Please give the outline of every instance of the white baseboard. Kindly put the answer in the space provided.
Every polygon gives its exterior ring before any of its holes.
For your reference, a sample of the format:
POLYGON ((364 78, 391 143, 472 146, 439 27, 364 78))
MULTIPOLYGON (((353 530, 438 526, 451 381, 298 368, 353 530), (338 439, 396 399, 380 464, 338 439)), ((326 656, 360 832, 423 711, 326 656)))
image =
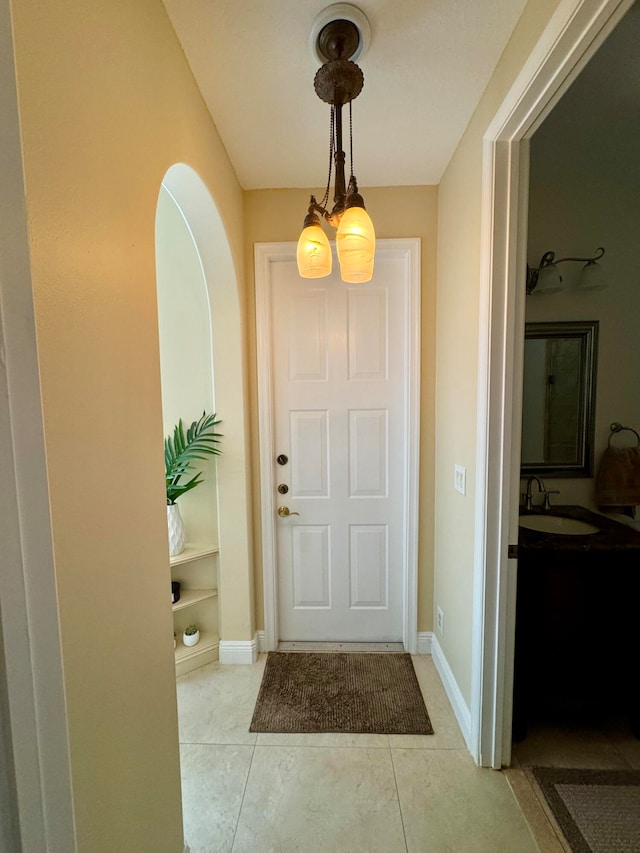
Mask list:
POLYGON ((432 653, 432 644, 434 636, 432 632, 418 632, 417 637, 417 654, 422 655, 420 654, 431 655, 432 653))
POLYGON ((432 657, 454 712, 469 751, 473 754, 471 746, 471 715, 470 710, 466 703, 451 669, 435 634, 432 634, 431 651, 432 657))
POLYGON ((256 632, 256 638, 257 642, 258 652, 261 653, 266 651, 265 644, 265 630, 260 630, 256 632))
POLYGON ((221 664, 252 664, 257 661, 258 647, 257 634, 252 640, 242 641, 227 641, 221 640, 219 644, 219 660, 221 664))

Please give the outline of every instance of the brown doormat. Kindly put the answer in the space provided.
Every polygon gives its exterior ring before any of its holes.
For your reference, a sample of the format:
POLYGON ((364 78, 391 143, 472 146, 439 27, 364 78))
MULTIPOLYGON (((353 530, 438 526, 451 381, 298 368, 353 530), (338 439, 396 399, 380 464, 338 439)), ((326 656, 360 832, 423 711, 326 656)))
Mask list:
POLYGON ((250 732, 289 733, 320 733, 325 732, 403 734, 434 734, 409 653, 304 653, 271 652, 268 657, 250 728, 250 732))
POLYGON ((532 767, 532 772, 549 806, 573 853, 638 853, 640 849, 640 772, 631 770, 599 770, 532 767))

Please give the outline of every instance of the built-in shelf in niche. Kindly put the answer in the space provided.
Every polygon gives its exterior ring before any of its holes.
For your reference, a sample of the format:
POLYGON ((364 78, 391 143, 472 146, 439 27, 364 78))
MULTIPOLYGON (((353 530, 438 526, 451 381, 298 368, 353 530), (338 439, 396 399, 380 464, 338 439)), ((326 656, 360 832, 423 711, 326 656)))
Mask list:
POLYGON ((207 663, 217 660, 219 640, 217 631, 218 625, 217 598, 217 560, 218 548, 212 544, 189 543, 179 555, 170 558, 172 580, 179 580, 181 585, 179 601, 172 605, 177 643, 175 651, 176 675, 181 675, 207 663), (193 621, 200 627, 200 639, 196 646, 186 647, 182 641, 182 634, 185 626, 193 621))
POLYGON ((197 544, 187 544, 182 552, 176 556, 170 558, 170 563, 172 567, 213 555, 218 553, 218 547, 211 545, 201 545, 197 544))
POLYGON ((180 598, 178 602, 173 605, 173 612, 189 607, 194 604, 207 599, 217 597, 217 590, 212 588, 210 589, 181 589, 180 598))
POLYGON ((182 643, 181 636, 178 636, 177 645, 175 652, 177 675, 183 674, 210 661, 204 659, 210 657, 211 661, 217 660, 219 639, 217 634, 206 631, 201 631, 200 640, 196 646, 187 647, 182 643))

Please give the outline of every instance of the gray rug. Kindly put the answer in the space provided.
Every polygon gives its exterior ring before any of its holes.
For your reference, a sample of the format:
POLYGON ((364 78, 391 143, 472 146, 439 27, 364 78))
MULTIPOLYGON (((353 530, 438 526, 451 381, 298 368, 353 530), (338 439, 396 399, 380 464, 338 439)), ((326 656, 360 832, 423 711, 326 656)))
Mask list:
POLYGON ((383 653, 303 653, 271 652, 268 657, 250 728, 250 732, 289 733, 316 733, 327 732, 401 734, 434 734, 409 654, 383 653))
POLYGON ((574 853, 638 853, 640 849, 640 771, 621 771, 533 767, 532 772, 565 837, 574 853))

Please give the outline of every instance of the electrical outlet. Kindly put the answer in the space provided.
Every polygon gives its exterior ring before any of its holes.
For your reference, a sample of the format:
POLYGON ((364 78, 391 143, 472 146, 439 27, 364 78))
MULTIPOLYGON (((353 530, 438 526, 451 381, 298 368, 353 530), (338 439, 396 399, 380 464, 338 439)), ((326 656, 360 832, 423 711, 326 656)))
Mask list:
POLYGON ((463 495, 467 494, 466 493, 466 468, 460 465, 456 464, 454 467, 454 486, 456 490, 463 495))
POLYGON ((444 633, 444 618, 442 609, 438 605, 437 610, 437 628, 441 635, 445 634, 444 633))

